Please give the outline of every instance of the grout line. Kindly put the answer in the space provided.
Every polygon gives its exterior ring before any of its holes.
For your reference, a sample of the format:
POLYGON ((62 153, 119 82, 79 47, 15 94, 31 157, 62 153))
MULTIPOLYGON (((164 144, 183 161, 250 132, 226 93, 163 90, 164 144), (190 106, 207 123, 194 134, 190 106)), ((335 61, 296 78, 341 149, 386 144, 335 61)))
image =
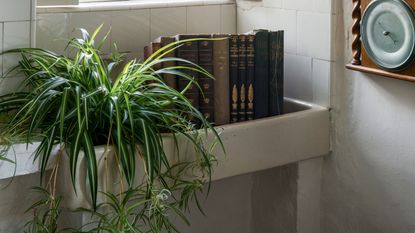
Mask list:
POLYGON ((150 8, 149 11, 149 41, 153 40, 152 39, 152 13, 153 9, 150 8))
POLYGON ((186 14, 185 12, 186 16, 186 33, 188 33, 188 8, 190 7, 186 7, 186 14))
MULTIPOLYGON (((1 49, 3 53, 4 50, 4 43, 5 29, 4 31, 5 24, 4 22, 0 23, 2 24, 2 33, 1 38, 2 36, 1 49)), ((4 73, 4 55, 1 55, 1 74, 3 77, 4 73)))

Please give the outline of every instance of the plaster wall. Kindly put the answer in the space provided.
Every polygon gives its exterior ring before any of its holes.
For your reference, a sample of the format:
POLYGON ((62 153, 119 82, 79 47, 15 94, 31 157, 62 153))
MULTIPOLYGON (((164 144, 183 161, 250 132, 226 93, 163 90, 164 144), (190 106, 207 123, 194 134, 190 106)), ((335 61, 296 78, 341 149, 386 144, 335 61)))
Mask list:
POLYGON ((415 162, 415 125, 413 120, 415 115, 415 107, 413 103, 415 96, 415 84, 361 73, 344 69, 344 65, 351 60, 351 33, 350 33, 352 1, 344 0, 336 0, 337 4, 336 8, 337 16, 333 22, 335 26, 334 39, 337 45, 335 49, 336 62, 333 68, 332 104, 333 128, 333 154, 325 160, 323 172, 322 207, 322 232, 327 233, 406 233, 415 231, 415 170, 413 166, 415 162))

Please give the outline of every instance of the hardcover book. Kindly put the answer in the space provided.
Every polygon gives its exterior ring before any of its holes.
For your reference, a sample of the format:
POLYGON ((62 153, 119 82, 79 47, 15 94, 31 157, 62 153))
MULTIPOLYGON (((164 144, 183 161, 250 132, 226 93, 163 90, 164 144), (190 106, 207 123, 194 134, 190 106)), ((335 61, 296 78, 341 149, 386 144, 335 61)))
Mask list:
POLYGON ((253 120, 254 118, 255 104, 255 96, 256 94, 254 90, 255 68, 255 35, 250 34, 246 36, 246 90, 245 94, 246 108, 246 120, 253 120))
POLYGON ((254 103, 255 107, 254 118, 257 119, 269 116, 269 34, 268 30, 256 30, 252 33, 255 35, 255 56, 254 60, 255 70, 255 77, 254 88, 255 98, 254 103))
MULTIPOLYGON (((175 89, 177 88, 177 80, 175 75, 171 74, 163 74, 163 78, 166 84, 175 89)), ((174 42, 175 42, 175 38, 171 37, 163 37, 156 38, 154 42, 157 42, 161 44, 161 47, 163 47, 174 42)), ((169 61, 162 63, 162 65, 163 68, 169 67, 172 67, 176 65, 174 61, 169 61)), ((165 55, 164 57, 166 58, 171 57, 175 57, 175 51, 172 51, 165 55)), ((174 47, 170 48, 173 49, 173 48, 174 47)))
POLYGON ((215 34, 212 38, 220 38, 222 39, 213 41, 213 76, 215 77, 214 100, 215 125, 221 125, 230 123, 230 93, 229 82, 230 84, 229 75, 229 35, 225 35, 215 34))
MULTIPOLYGON (((214 105, 214 91, 215 87, 214 83, 214 79, 202 74, 199 74, 199 84, 202 90, 199 96, 199 108, 201 112, 209 122, 213 123, 215 118, 214 105)), ((198 41, 198 45, 199 65, 207 71, 208 73, 213 74, 213 40, 202 40, 198 41)), ((211 38, 211 36, 203 35, 199 35, 198 38, 211 38)))
POLYGON ((246 89, 247 77, 247 65, 246 67, 247 62, 246 57, 247 59, 247 36, 245 35, 239 35, 238 38, 238 46, 239 44, 238 53, 239 57, 238 62, 238 120, 239 122, 244 121, 246 121, 246 110, 247 104, 246 97, 247 87, 246 89))
POLYGON ((270 54, 269 93, 270 96, 269 101, 269 110, 270 116, 278 115, 283 113, 283 105, 284 91, 283 87, 284 83, 283 79, 284 73, 284 31, 277 31, 275 32, 270 32, 270 54))
MULTIPOLYGON (((198 41, 189 41, 191 42, 186 42, 176 50, 177 57, 187 60, 193 63, 197 64, 199 63, 198 58, 198 41)), ((191 84, 189 89, 186 91, 185 95, 189 100, 195 108, 199 108, 199 90, 195 84, 191 84)), ((183 77, 178 77, 177 84, 177 89, 180 91, 184 90, 188 86, 190 81, 183 77)), ((192 70, 187 69, 183 71, 190 77, 194 79, 197 83, 198 79, 198 74, 192 70)), ((188 39, 197 38, 197 35, 177 35, 176 38, 178 40, 183 40, 188 39)), ((178 62, 177 66, 185 66, 189 67, 189 64, 184 62, 178 62)))
POLYGON ((235 123, 238 122, 238 111, 239 113, 238 104, 238 64, 239 64, 238 35, 232 35, 230 36, 229 47, 229 61, 230 67, 229 65, 230 79, 230 94, 231 92, 230 99, 230 119, 231 123, 235 123))
MULTIPOLYGON (((159 50, 162 46, 161 47, 161 43, 155 42, 151 42, 146 46, 144 48, 144 58, 147 59, 154 53, 159 50)), ((157 64, 152 68, 156 69, 156 70, 161 68, 162 67, 161 64, 157 64)))

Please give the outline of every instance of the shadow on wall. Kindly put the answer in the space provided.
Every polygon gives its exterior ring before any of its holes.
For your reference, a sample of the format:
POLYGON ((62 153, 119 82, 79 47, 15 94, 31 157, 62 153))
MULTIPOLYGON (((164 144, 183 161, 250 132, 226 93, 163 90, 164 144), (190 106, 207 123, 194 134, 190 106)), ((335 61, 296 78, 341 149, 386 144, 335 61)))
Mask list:
POLYGON ((337 9, 338 13, 335 24, 336 54, 335 72, 332 76, 333 129, 333 155, 325 159, 323 178, 322 204, 322 233, 406 233, 415 231, 415 204, 413 200, 415 193, 415 172, 413 168, 415 161, 415 126, 414 122, 415 110, 415 84, 347 70, 343 66, 352 59, 350 45, 351 33, 349 29, 352 22, 351 15, 352 1, 344 0, 337 0, 337 9))

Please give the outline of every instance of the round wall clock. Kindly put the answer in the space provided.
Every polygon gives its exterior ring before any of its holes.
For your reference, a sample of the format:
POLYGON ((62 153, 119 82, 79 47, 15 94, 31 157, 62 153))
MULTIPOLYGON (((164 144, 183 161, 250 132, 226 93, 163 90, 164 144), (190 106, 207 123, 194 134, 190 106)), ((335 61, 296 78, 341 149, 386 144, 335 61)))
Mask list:
POLYGON ((378 66, 383 69, 393 71, 399 71, 408 68, 412 63, 415 57, 415 17, 412 9, 404 0, 375 0, 370 3, 364 12, 361 25, 361 37, 363 45, 370 59, 378 66))

